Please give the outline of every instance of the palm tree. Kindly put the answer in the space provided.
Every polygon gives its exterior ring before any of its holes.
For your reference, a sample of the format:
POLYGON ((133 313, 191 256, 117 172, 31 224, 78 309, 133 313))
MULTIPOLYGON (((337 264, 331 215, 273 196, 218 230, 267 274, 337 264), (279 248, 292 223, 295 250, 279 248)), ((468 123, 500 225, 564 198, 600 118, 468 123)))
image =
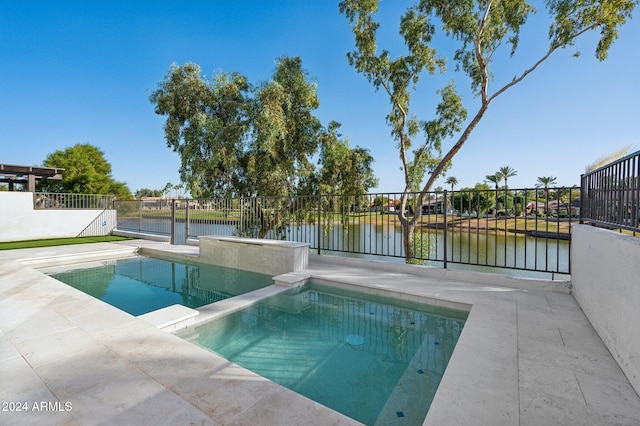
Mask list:
POLYGON ((457 178, 453 176, 449 176, 445 182, 446 183, 450 185, 451 185, 451 191, 453 192, 454 190, 454 186, 458 184, 458 182, 457 178))
POLYGON ((541 186, 545 187, 544 188, 545 207, 545 211, 547 215, 548 213, 548 190, 549 186, 550 186, 556 183, 556 177, 550 176, 543 176, 537 178, 538 184, 536 185, 537 187, 541 186))
POLYGON ((503 178, 502 174, 498 170, 495 174, 486 176, 486 180, 491 182, 495 184, 496 196, 494 213, 496 217, 497 216, 498 206, 498 197, 499 183, 502 179, 503 178))
POLYGON ((167 197, 168 195, 167 199, 171 195, 170 192, 173 187, 173 186, 169 181, 164 187, 162 191, 164 197, 166 193, 167 197))
POLYGON ((512 177, 517 175, 517 171, 509 166, 504 166, 499 169, 500 176, 501 175, 504 180, 505 184, 505 189, 509 188, 508 187, 508 182, 507 182, 509 177, 512 177))
POLYGON ((179 198, 178 193, 183 187, 183 184, 181 183, 179 184, 173 185, 172 187, 176 192, 176 198, 179 198))
POLYGON ((541 176, 543 177, 538 177, 537 180, 538 184, 535 186, 544 186, 545 198, 546 199, 548 195, 548 187, 555 184, 557 178, 552 176, 541 176))
POLYGON ((499 172, 502 176, 504 180, 505 184, 504 203, 504 207, 506 211, 507 209, 507 205, 508 205, 507 201, 508 197, 508 177, 512 177, 517 175, 517 171, 509 166, 504 166, 499 169, 499 172))
MULTIPOLYGON (((458 182, 457 178, 453 176, 449 176, 446 180, 445 182, 450 185, 451 185, 451 191, 453 194, 454 190, 454 186, 458 184, 458 182)), ((454 205, 454 211, 455 209, 455 203, 454 205)), ((460 203, 462 202, 461 200, 460 203)), ((462 205, 461 208, 462 210, 462 205)))
POLYGON ((491 175, 487 175, 485 179, 486 180, 491 182, 494 183, 496 191, 500 190, 499 189, 499 184, 503 177, 501 173, 499 172, 494 173, 496 174, 491 175))
POLYGON ((543 177, 538 177, 537 180, 538 184, 542 186, 546 189, 550 186, 556 183, 556 177, 550 176, 541 176, 543 177))

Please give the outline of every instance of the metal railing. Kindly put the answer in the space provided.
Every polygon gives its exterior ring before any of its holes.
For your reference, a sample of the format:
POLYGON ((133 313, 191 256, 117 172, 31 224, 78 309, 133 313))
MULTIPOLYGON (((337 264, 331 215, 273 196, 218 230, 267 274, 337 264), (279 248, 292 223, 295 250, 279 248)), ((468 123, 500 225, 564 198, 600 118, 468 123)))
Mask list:
POLYGON ((581 210, 580 223, 587 223, 606 228, 631 231, 635 236, 640 230, 640 150, 594 171, 581 176, 581 210))
POLYGON ((117 228, 130 231, 155 234, 165 236, 173 236, 175 232, 175 213, 177 200, 169 199, 155 199, 151 201, 145 200, 119 201, 114 201, 113 206, 116 211, 118 222, 117 228))
POLYGON ((108 209, 112 208, 113 201, 115 197, 112 195, 94 195, 86 194, 62 193, 34 192, 34 209, 108 209))
MULTIPOLYGON (((422 209, 422 216, 416 225, 410 247, 413 255, 408 257, 405 252, 404 229, 397 215, 401 193, 383 193, 352 195, 324 195, 289 197, 264 197, 229 199, 218 198, 190 200, 182 199, 155 201, 116 201, 114 205, 118 213, 118 229, 171 236, 173 242, 178 243, 205 235, 238 236, 306 242, 319 253, 328 252, 367 258, 372 256, 429 263, 446 267, 451 263, 553 273, 570 274, 571 225, 578 223, 580 188, 516 189, 501 189, 495 190, 467 190, 432 192, 422 209)), ((409 194, 409 205, 419 194, 409 194)), ((409 219, 415 214, 411 208, 406 212, 409 219)))

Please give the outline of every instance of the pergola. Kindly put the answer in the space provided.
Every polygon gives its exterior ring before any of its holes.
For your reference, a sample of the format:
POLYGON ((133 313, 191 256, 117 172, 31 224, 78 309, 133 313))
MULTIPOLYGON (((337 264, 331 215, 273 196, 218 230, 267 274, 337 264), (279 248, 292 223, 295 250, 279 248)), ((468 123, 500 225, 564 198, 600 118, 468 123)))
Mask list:
POLYGON ((14 184, 17 183, 23 184, 28 183, 28 191, 35 192, 35 188, 36 180, 43 179, 48 179, 61 180, 64 169, 60 168, 55 168, 32 166, 13 165, 5 164, 0 164, 0 182, 7 183, 9 191, 14 191, 14 184))

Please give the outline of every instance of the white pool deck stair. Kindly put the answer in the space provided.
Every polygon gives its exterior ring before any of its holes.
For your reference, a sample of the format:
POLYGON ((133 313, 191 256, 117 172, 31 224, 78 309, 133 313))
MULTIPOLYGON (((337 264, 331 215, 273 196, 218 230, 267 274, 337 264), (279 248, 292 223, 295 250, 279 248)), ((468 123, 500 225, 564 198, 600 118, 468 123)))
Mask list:
MULTIPOLYGON (((363 291, 471 310, 469 317, 423 425, 640 425, 640 399, 570 293, 570 283, 516 279, 497 275, 425 268, 326 256, 310 256, 304 269, 279 277, 272 286, 196 310, 174 306, 136 318, 70 287, 33 268, 53 262, 58 264, 131 254, 139 248, 172 257, 195 260, 198 256, 198 246, 171 246, 161 242, 134 240, 125 242, 4 251, 0 253, 0 399, 7 409, 0 411, 0 425, 202 424, 207 425, 353 425, 357 422, 225 360, 167 331, 210 319, 302 282, 307 278, 363 291)), ((389 415, 388 424, 402 424, 402 420, 389 415)))

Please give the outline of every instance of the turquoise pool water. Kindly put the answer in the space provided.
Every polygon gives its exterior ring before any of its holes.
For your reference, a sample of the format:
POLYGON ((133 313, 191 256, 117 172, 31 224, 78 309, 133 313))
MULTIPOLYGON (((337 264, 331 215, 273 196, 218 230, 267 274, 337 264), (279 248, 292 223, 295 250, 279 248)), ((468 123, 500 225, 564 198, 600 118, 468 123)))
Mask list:
POLYGON ((195 308, 264 287, 273 284, 272 276, 205 264, 188 264, 141 256, 129 258, 51 268, 44 271, 54 278, 131 314, 136 316, 176 304, 181 304, 191 308, 195 308))
POLYGON ((365 296, 328 287, 311 284, 308 289, 267 299, 262 303, 183 332, 179 335, 277 383, 368 425, 383 424, 421 425, 425 417, 466 320, 468 312, 365 296))

